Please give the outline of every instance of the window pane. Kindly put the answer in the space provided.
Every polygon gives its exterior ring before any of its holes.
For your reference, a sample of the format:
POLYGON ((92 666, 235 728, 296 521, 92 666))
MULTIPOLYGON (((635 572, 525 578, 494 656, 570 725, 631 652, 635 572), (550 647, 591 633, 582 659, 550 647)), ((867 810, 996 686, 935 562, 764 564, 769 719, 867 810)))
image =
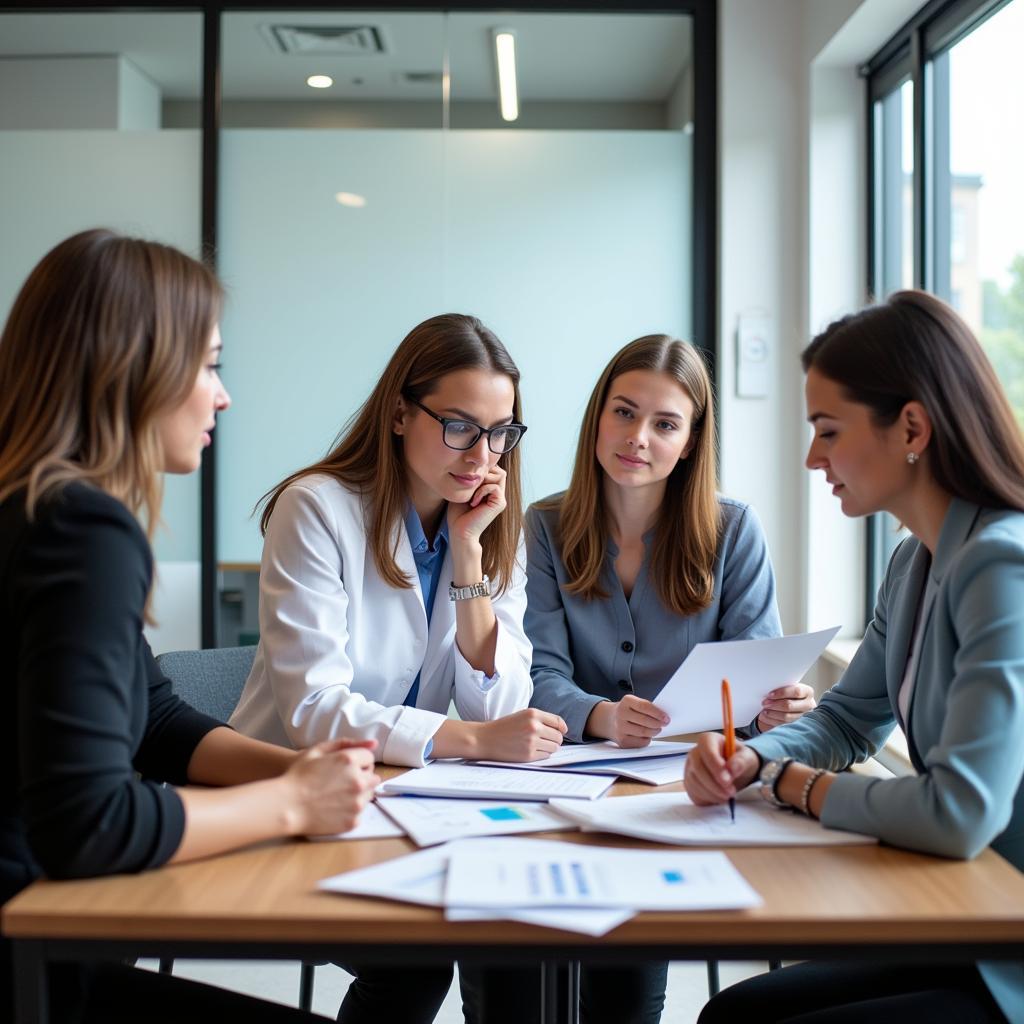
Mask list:
POLYGON ((875 215, 874 230, 874 277, 871 284, 874 295, 882 297, 901 288, 912 287, 914 282, 913 243, 913 83, 908 79, 886 97, 875 103, 873 128, 875 157, 873 190, 875 215))
POLYGON ((1005 386, 1020 423, 1024 426, 1024 189, 1024 137, 1017 129, 1024 104, 1024 67, 1019 56, 1019 42, 1024 36, 1024 0, 1014 0, 933 63, 936 152, 935 214, 936 290, 959 311, 978 335, 1005 386), (941 231, 944 219, 948 224, 948 234, 941 231), (948 143, 943 152, 943 138, 948 132, 948 143))

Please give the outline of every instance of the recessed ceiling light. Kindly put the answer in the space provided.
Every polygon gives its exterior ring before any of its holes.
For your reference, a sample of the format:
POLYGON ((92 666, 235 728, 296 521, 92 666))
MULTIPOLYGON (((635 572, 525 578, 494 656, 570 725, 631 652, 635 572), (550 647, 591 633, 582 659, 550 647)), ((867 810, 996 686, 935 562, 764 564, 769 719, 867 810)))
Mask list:
POLYGON ((359 208, 367 206, 367 199, 363 196, 353 193, 344 191, 336 193, 335 198, 338 203, 344 206, 359 208))
POLYGON ((315 74, 308 77, 306 81, 307 85, 316 89, 325 89, 333 86, 333 80, 330 76, 319 74, 315 74))
POLYGON ((499 106, 502 119, 509 122, 516 120, 519 115, 516 65, 516 45, 514 32, 506 29, 494 29, 494 38, 499 94, 499 106))

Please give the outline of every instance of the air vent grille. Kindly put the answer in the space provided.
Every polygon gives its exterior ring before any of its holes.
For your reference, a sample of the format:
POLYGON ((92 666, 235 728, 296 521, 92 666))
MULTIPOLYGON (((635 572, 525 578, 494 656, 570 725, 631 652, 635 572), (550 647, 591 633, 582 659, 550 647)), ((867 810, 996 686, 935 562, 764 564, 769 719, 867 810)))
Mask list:
POLYGON ((332 25, 328 26, 306 25, 265 25, 260 27, 264 36, 276 52, 292 55, 365 55, 387 53, 387 48, 381 28, 371 25, 332 25))

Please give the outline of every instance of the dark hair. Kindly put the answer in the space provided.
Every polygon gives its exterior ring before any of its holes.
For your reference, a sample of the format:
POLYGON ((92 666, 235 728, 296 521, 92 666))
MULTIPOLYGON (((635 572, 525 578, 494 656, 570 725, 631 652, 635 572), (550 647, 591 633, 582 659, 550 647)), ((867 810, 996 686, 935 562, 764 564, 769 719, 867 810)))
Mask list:
MULTIPOLYGON (((329 453, 319 461, 293 473, 262 497, 261 531, 265 534, 280 494, 291 484, 310 474, 325 474, 333 477, 367 498, 371 513, 369 537, 377 570, 384 580, 396 588, 410 588, 413 584, 396 562, 397 540, 406 500, 405 474, 401 439, 391 429, 400 396, 420 401, 434 392, 445 375, 465 369, 480 369, 509 377, 514 387, 513 419, 521 421, 520 372, 502 342, 475 317, 460 314, 441 314, 416 325, 395 350, 371 395, 346 425, 329 453)), ((518 447, 500 456, 498 463, 506 472, 506 509, 482 534, 483 569, 502 591, 512 580, 522 526, 521 452, 518 447)))
POLYGON ((984 507, 1024 509, 1024 442, 1012 410, 992 366, 970 328, 951 307, 924 291, 905 290, 894 293, 885 302, 837 320, 811 342, 800 356, 805 372, 812 368, 841 387, 851 400, 869 407, 874 421, 880 428, 893 424, 908 401, 919 401, 931 419, 932 437, 928 450, 928 464, 936 483, 949 493, 984 507))
POLYGON ((589 599, 608 597, 599 582, 606 558, 608 526, 602 483, 603 473, 595 453, 600 421, 611 385, 619 376, 637 369, 665 374, 681 387, 695 405, 689 457, 680 460, 670 474, 659 513, 652 555, 652 570, 662 602, 682 617, 696 613, 711 604, 714 584, 713 571, 721 525, 716 490, 716 441, 714 429, 713 388, 700 351, 693 345, 666 335, 647 335, 627 344, 609 361, 591 393, 580 432, 571 484, 562 496, 537 503, 540 508, 558 510, 561 553, 570 578, 565 590, 589 599))

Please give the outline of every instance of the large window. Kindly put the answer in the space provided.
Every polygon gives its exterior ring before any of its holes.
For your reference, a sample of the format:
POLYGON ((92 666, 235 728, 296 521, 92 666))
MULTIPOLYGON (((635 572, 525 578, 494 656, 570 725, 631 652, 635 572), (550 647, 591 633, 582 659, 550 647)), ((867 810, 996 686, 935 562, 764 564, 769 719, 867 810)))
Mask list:
MULTIPOLYGON (((1024 0, 932 0, 868 63, 870 115, 870 288, 879 299, 902 287, 919 287, 934 292, 956 308, 980 338, 1006 390, 1019 422, 1024 428, 1024 188, 1024 136, 1017 129, 1024 104, 1024 67, 1019 58, 1019 43, 1024 37, 1024 0)), ((875 516, 868 528, 868 616, 882 571, 902 533, 890 516, 875 516)))

